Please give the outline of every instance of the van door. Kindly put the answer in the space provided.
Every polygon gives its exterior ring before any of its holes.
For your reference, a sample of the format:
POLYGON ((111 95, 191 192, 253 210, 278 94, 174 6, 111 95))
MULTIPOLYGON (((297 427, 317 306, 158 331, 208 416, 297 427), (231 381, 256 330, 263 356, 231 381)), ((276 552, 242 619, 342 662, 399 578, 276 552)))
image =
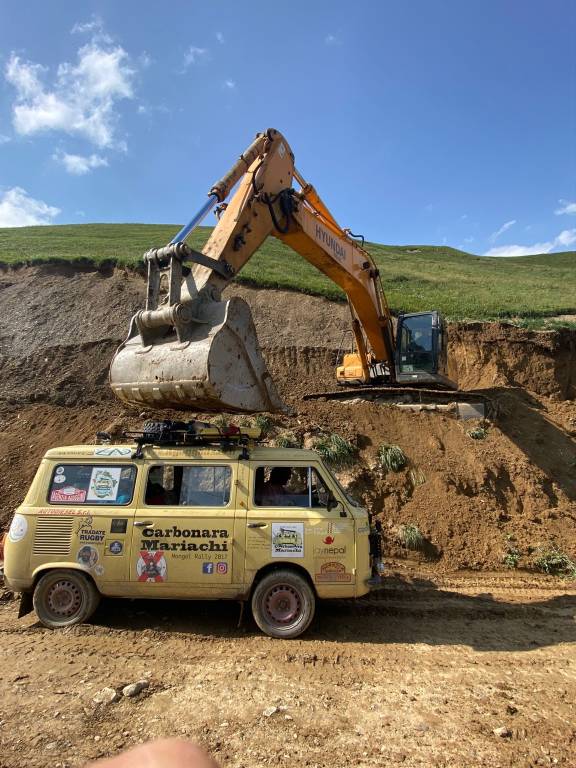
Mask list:
POLYGON ((224 587, 232 582, 233 540, 237 463, 224 461, 171 462, 158 460, 147 462, 144 469, 146 473, 144 497, 136 513, 132 534, 131 581, 137 583, 145 592, 170 591, 176 586, 179 593, 186 591, 197 593, 205 589, 218 597, 218 586, 224 587))
POLYGON ((317 585, 319 595, 328 591, 324 587, 339 585, 344 596, 354 584, 356 576, 355 561, 355 534, 354 521, 348 514, 338 491, 323 474, 320 467, 298 462, 264 462, 251 465, 252 477, 247 516, 246 569, 253 572, 270 562, 292 562, 305 568, 317 585), (329 510, 329 498, 336 499, 336 505, 329 510))

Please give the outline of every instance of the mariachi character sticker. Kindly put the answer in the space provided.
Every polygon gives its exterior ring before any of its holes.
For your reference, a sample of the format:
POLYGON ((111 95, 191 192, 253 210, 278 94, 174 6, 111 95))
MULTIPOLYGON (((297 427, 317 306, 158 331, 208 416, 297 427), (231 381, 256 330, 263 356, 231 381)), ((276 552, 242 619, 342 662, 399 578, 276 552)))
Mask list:
POLYGON ((167 568, 166 559, 161 551, 157 552, 140 551, 138 560, 136 564, 136 569, 139 582, 163 582, 166 580, 167 568))
POLYGON ((78 551, 77 556, 77 562, 81 565, 90 569, 94 568, 98 561, 99 557, 98 552, 96 548, 90 545, 85 545, 78 551))

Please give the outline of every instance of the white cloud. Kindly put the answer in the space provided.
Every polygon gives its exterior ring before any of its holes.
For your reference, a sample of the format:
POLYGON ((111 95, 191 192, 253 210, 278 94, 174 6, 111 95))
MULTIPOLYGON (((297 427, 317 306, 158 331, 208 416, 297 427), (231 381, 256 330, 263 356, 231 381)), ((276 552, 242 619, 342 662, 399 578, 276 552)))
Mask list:
POLYGON ((338 45, 340 42, 339 38, 335 35, 330 33, 326 35, 324 41, 326 45, 338 45))
POLYGON ((221 32, 216 32, 216 38, 218 42, 218 43, 223 44, 225 43, 225 39, 223 33, 221 32))
POLYGON ((92 33, 97 31, 101 31, 103 26, 102 21, 99 17, 93 16, 91 21, 82 23, 80 22, 75 23, 71 30, 71 34, 79 34, 92 33))
POLYGON ((208 49, 194 46, 190 46, 184 55, 184 69, 186 69, 192 65, 203 63, 207 61, 209 57, 208 49))
POLYGON ((226 89, 233 90, 236 88, 236 83, 235 81, 231 79, 226 79, 223 84, 226 89))
POLYGON ((145 51, 138 56, 138 63, 142 69, 148 68, 153 62, 152 57, 145 51))
POLYGON ((469 237, 464 238, 464 242, 466 243, 470 243, 474 242, 475 238, 473 236, 469 236, 469 237))
POLYGON ((561 248, 565 249, 576 243, 576 227, 575 229, 563 230, 554 240, 537 243, 528 246, 514 245, 503 246, 491 249, 484 254, 485 256, 506 257, 522 256, 540 254, 546 254, 561 248))
POLYGON ((8 136, 4 134, 0 134, 0 146, 4 144, 9 143, 11 140, 12 139, 8 136))
POLYGON ((92 154, 89 156, 83 156, 75 154, 69 154, 65 152, 58 152, 53 155, 53 159, 64 166, 67 172, 73 175, 84 175, 88 173, 92 170, 99 167, 107 167, 108 163, 107 159, 96 154, 92 154))
POLYGON ((568 247, 572 245, 576 242, 576 229, 571 229, 569 230, 564 230, 559 234, 555 240, 555 247, 568 247))
POLYGON ((51 206, 40 200, 35 199, 28 195, 26 191, 19 187, 13 187, 0 196, 0 227, 15 227, 50 224, 53 218, 61 212, 59 208, 51 206))
POLYGON ((491 243, 495 242, 501 235, 509 229, 516 224, 516 220, 511 220, 506 222, 496 231, 491 234, 488 239, 491 243))
POLYGON ((558 201, 562 207, 554 211, 556 215, 564 215, 562 214, 576 215, 576 202, 570 202, 562 199, 558 201))
POLYGON ((115 136, 117 118, 116 103, 121 100, 133 98, 132 82, 135 72, 128 64, 128 54, 119 46, 101 45, 93 41, 79 49, 77 64, 63 63, 59 65, 53 85, 46 87, 43 82, 46 69, 38 64, 24 61, 12 53, 5 70, 6 80, 16 89, 16 101, 13 107, 13 125, 18 134, 27 136, 49 131, 58 131, 83 137, 99 147, 112 147, 121 148, 122 144, 115 136))
POLYGON ((74 24, 71 30, 71 34, 90 34, 93 43, 98 43, 106 45, 112 44, 113 40, 111 36, 104 30, 104 25, 101 18, 93 15, 91 20, 87 22, 78 22, 74 24))

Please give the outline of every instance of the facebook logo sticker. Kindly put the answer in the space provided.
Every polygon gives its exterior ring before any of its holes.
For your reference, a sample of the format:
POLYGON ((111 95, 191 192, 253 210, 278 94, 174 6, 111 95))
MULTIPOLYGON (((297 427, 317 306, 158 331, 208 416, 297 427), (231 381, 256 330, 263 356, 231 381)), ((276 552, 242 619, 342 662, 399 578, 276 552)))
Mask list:
POLYGON ((202 565, 202 570, 203 574, 211 575, 214 571, 214 564, 211 562, 204 562, 202 565))

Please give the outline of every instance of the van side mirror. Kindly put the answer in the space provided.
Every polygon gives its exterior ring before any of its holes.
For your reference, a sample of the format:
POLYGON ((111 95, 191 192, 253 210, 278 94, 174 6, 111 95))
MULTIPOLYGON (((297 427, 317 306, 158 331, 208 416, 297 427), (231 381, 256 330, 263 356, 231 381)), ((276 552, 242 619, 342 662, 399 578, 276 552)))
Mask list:
POLYGON ((330 511, 338 506, 338 502, 332 492, 329 492, 329 493, 326 505, 327 511, 330 511))

